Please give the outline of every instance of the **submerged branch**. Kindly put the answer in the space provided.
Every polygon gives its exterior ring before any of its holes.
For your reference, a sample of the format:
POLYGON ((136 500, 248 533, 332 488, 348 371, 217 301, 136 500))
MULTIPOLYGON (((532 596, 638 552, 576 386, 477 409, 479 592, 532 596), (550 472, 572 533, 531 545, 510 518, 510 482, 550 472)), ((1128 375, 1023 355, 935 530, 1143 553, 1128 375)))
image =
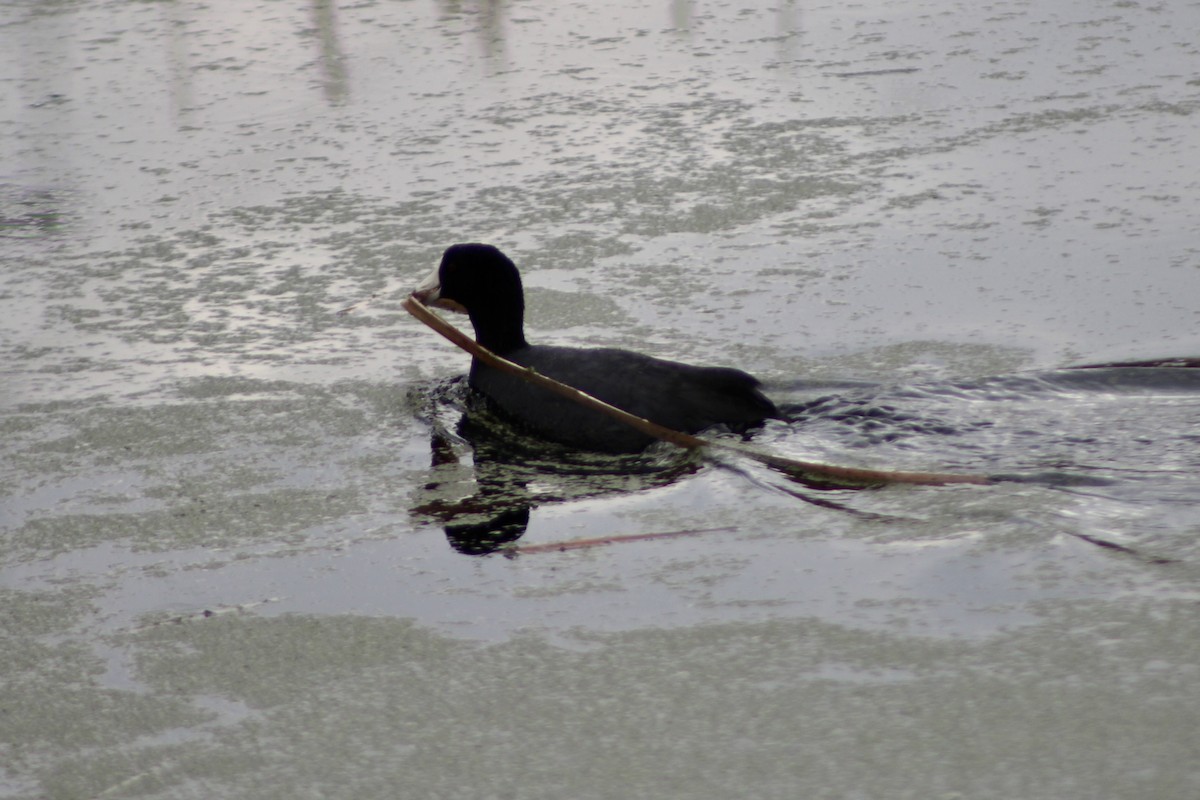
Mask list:
POLYGON ((673 538, 704 533, 732 531, 737 529, 733 527, 716 527, 718 528, 693 529, 674 531, 619 535, 570 540, 532 545, 506 545, 501 548, 510 557, 528 554, 546 552, 560 552, 608 545, 612 544, 673 538))

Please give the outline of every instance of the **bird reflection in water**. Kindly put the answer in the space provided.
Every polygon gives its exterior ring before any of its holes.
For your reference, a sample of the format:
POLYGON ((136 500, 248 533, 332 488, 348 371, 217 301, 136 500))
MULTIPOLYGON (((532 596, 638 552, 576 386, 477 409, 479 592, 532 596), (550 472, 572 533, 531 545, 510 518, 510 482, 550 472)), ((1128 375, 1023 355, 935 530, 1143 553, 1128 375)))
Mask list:
POLYGON ((465 555, 486 555, 518 540, 526 532, 532 510, 539 505, 613 494, 666 485, 700 468, 699 456, 667 445, 655 446, 642 453, 622 455, 601 454, 569 448, 528 435, 495 413, 484 399, 468 392, 465 378, 455 378, 424 393, 424 418, 431 426, 431 479, 418 490, 411 514, 440 522, 452 548, 465 555))

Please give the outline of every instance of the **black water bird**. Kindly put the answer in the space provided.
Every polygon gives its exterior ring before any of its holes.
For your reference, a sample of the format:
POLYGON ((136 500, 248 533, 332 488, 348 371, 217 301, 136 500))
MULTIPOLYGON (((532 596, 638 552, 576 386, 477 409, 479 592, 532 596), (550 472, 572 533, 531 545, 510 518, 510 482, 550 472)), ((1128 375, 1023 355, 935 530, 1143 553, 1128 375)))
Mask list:
MULTIPOLYGON (((456 244, 446 250, 439 266, 415 291, 416 298, 427 304, 467 313, 473 326, 477 342, 498 355, 581 390, 616 407, 675 430, 694 433, 720 424, 740 433, 780 414, 773 403, 758 390, 758 380, 739 369, 693 366, 615 348, 579 348, 528 344, 524 334, 524 295, 516 265, 497 248, 483 243, 456 244)), ((470 386, 490 399, 503 414, 540 437, 583 449, 615 453, 641 451, 655 439, 617 420, 473 359, 469 379, 470 386)))

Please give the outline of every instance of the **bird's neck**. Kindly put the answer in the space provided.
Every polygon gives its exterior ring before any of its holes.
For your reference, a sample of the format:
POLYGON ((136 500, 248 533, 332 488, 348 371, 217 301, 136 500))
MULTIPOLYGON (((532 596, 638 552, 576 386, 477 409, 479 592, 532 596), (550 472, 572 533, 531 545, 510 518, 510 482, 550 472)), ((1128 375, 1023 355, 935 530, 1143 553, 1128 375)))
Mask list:
POLYGON ((515 315, 501 316, 489 313, 489 309, 471 312, 470 318, 479 344, 497 354, 503 354, 525 346, 526 342, 523 331, 523 312, 515 315))

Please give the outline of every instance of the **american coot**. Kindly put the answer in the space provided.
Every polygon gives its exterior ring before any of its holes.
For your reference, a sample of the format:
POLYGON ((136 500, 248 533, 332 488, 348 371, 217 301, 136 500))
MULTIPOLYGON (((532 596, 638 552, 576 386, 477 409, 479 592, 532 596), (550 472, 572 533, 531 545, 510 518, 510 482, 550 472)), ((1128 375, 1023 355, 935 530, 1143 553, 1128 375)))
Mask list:
MULTIPOLYGON (((779 415, 774 405, 758 389, 759 381, 737 369, 692 366, 619 349, 591 349, 527 344, 523 329, 524 299, 520 277, 515 264, 494 246, 472 243, 454 245, 446 250, 439 266, 414 293, 424 303, 467 313, 479 343, 503 357, 575 387, 610 404, 670 428, 691 433, 722 423, 739 432, 779 415)), ((620 422, 473 359, 468 384, 486 396, 507 416, 541 437, 583 449, 617 453, 640 451, 654 439, 620 422)))

